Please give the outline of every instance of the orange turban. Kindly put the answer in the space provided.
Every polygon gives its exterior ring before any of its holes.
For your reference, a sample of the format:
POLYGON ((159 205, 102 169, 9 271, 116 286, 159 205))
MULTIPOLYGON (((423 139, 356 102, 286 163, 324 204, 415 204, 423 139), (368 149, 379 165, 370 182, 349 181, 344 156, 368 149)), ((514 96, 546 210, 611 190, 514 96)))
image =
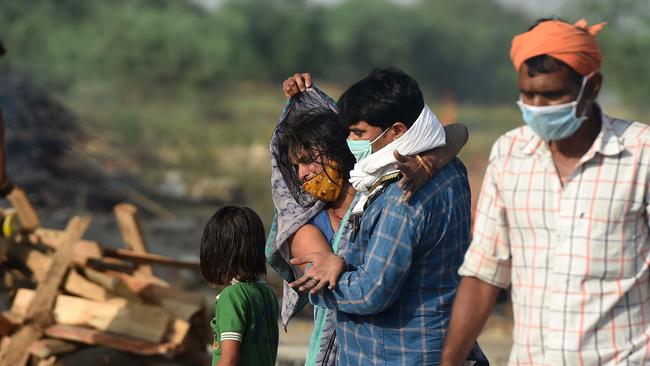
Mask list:
POLYGON ((552 20, 541 22, 531 30, 518 35, 513 38, 510 56, 516 70, 518 71, 525 60, 540 55, 547 55, 562 61, 582 75, 586 75, 599 70, 602 62, 602 55, 595 36, 607 23, 600 23, 589 27, 587 21, 583 19, 573 25, 557 20, 552 20))

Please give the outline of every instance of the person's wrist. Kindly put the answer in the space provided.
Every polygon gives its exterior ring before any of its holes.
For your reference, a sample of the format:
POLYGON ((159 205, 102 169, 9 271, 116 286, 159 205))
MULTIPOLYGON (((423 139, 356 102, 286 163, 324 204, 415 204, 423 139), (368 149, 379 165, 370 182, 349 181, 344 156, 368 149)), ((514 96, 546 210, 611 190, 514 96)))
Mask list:
POLYGON ((414 155, 420 164, 420 167, 424 170, 429 178, 431 178, 432 177, 435 170, 435 165, 430 162, 429 159, 424 158, 418 154, 414 155))

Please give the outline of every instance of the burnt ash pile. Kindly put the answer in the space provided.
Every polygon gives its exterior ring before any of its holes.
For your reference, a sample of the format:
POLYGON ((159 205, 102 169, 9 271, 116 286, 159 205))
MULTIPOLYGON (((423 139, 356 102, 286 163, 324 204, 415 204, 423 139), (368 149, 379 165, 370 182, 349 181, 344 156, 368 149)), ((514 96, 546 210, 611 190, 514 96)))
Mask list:
POLYGON ((87 138, 78 120, 73 114, 34 85, 29 78, 9 73, 5 71, 0 71, 0 107, 4 115, 5 129, 5 143, 7 166, 7 172, 11 180, 22 187, 28 192, 33 203, 40 207, 51 208, 68 207, 72 204, 79 209, 94 211, 110 211, 114 205, 126 198, 120 177, 110 177, 98 167, 84 152, 82 147, 87 138))

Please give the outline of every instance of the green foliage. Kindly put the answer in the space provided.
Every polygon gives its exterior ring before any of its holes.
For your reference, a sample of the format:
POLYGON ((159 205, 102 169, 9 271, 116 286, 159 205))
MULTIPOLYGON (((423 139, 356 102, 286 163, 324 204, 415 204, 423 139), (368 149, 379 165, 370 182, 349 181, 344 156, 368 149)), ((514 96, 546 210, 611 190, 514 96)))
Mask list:
POLYGON ((612 86, 619 91, 626 105, 633 105, 648 110, 647 100, 650 81, 650 63, 648 59, 650 55, 650 3, 646 0, 619 0, 615 1, 599 0, 583 0, 566 9, 578 19, 584 17, 592 24, 603 21, 608 21, 607 26, 599 33, 598 37, 604 53, 603 71, 605 78, 605 87, 612 86))
POLYGON ((297 71, 310 71, 318 78, 346 84, 367 74, 372 67, 394 65, 414 74, 427 90, 453 95, 457 98, 484 102, 499 101, 511 88, 513 77, 507 57, 508 38, 523 27, 521 17, 505 10, 494 1, 475 2, 467 0, 422 1, 413 5, 400 5, 387 0, 366 0, 346 1, 329 6, 313 5, 304 0, 229 0, 211 12, 181 0, 124 0, 100 1, 4 0, 0 8, 0 23, 10 54, 6 62, 12 69, 34 75, 36 80, 62 90, 90 80, 113 83, 155 92, 178 88, 192 88, 218 85, 224 87, 242 80, 278 82, 297 71), (478 10, 468 19, 467 9, 471 7, 478 10))

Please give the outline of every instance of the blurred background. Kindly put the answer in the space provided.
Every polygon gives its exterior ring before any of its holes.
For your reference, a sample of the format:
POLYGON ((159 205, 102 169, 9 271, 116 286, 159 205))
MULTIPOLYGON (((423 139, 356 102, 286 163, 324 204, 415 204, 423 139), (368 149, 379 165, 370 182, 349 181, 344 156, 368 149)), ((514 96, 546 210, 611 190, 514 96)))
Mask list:
MULTIPOLYGON (((515 73, 508 56, 511 37, 526 30, 538 18, 557 16, 572 22, 584 17, 592 24, 606 20, 609 24, 598 36, 604 55, 604 86, 600 100, 607 114, 644 121, 650 110, 647 102, 650 82, 650 2, 644 0, 525 1, 521 0, 273 0, 1 0, 0 5, 0 34, 8 53, 0 62, 0 106, 5 116, 9 177, 27 190, 47 224, 62 226, 71 212, 88 211, 96 216, 90 233, 109 245, 120 245, 111 212, 113 204, 127 200, 143 208, 144 226, 153 252, 196 260, 202 225, 218 206, 228 203, 244 204, 256 209, 268 227, 273 215, 269 178, 268 141, 285 103, 280 83, 295 72, 311 72, 317 85, 335 99, 350 85, 378 66, 396 66, 417 78, 429 104, 444 122, 462 122, 469 126, 471 139, 460 155, 469 169, 473 193, 476 197, 491 144, 501 134, 521 124, 516 102, 518 92, 515 73)), ((501 307, 486 330, 489 355, 501 365, 510 341, 509 307, 501 307)), ((309 327, 308 317, 303 326, 291 327, 284 344, 300 357, 309 327)), ((166 273, 168 277, 198 291, 210 293, 196 273, 166 273)))

